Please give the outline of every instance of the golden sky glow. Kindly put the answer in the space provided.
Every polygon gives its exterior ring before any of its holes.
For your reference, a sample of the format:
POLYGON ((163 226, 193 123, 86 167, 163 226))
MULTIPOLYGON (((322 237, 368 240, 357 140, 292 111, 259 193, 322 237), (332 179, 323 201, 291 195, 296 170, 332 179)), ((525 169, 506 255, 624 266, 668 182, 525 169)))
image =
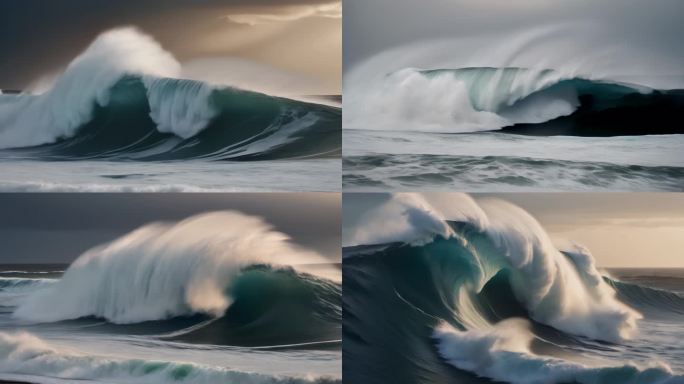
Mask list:
POLYGON ((568 241, 579 243, 587 247, 595 257, 600 267, 644 267, 648 268, 667 267, 684 268, 684 193, 531 193, 529 194, 496 194, 492 196, 509 201, 525 209, 539 221, 557 244, 561 245, 568 241))

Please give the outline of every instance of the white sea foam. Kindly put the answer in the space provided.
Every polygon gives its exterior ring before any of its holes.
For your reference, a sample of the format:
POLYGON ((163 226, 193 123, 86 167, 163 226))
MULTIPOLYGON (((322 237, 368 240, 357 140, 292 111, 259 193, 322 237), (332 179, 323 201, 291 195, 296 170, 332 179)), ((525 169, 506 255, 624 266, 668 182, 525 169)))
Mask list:
POLYGON ((588 22, 569 22, 548 26, 507 32, 505 36, 499 34, 421 41, 383 51, 348 69, 345 74, 344 85, 345 89, 343 127, 351 129, 461 133, 496 129, 516 123, 537 123, 572 113, 579 104, 576 91, 572 86, 548 88, 564 80, 579 78, 595 81, 642 84, 636 90, 648 92, 650 88, 667 89, 684 87, 680 62, 661 60, 656 65, 635 47, 620 45, 600 46, 593 37, 604 32, 601 25, 588 22), (446 69, 450 71, 425 76, 420 70, 446 69), (527 69, 511 72, 510 68, 522 68, 527 69))
POLYGON ((326 259, 314 252, 302 249, 289 242, 288 236, 274 230, 259 218, 228 211, 197 215, 177 223, 157 223, 144 226, 106 245, 91 249, 76 260, 57 283, 26 298, 13 314, 16 318, 33 322, 48 322, 92 316, 103 318, 115 323, 134 323, 199 313, 220 317, 232 302, 228 292, 231 279, 244 267, 256 264, 290 267, 325 278, 339 280, 339 276, 308 268, 306 264, 325 263, 326 259))
POLYGON ((399 193, 393 195, 390 200, 364 214, 358 225, 345 241, 345 246, 380 244, 395 242, 403 242, 417 245, 432 241, 435 236, 450 237, 453 233, 445 221, 444 213, 452 220, 472 221, 480 226, 485 226, 486 218, 481 210, 469 196, 464 194, 454 194, 449 197, 454 200, 449 209, 445 212, 436 209, 429 204, 422 195, 414 193, 399 193))
POLYGON ((435 329, 433 336, 436 340, 439 353, 448 362, 458 368, 472 372, 482 377, 515 384, 543 384, 572 382, 586 384, 617 382, 627 382, 637 384, 673 384, 683 382, 683 377, 674 375, 667 365, 659 364, 643 367, 634 363, 610 364, 598 362, 592 366, 548 356, 542 356, 532 353, 529 348, 535 336, 529 331, 529 324, 526 320, 512 318, 487 328, 462 331, 443 323, 435 329))
MULTIPOLYGON (((444 220, 472 223, 495 247, 494 254, 481 254, 476 251, 473 255, 482 270, 472 278, 481 280, 474 285, 476 290, 481 289, 492 276, 502 269, 510 272, 512 289, 517 298, 527 309, 532 319, 569 333, 606 341, 618 341, 632 337, 637 329, 637 322, 641 315, 617 299, 614 290, 603 281, 588 250, 579 250, 568 257, 556 248, 540 224, 530 215, 522 209, 504 201, 493 199, 485 199, 477 202, 468 196, 462 194, 434 195, 397 194, 385 204, 367 214, 367 218, 357 230, 353 244, 379 244, 391 242, 402 242, 413 245, 420 245, 430 242, 438 236, 446 237, 457 236, 444 220)), ((463 285, 462 289, 472 289, 463 285)), ((467 303, 459 302, 459 307, 467 303)))
POLYGON ((591 255, 586 251, 569 259, 556 248, 540 224, 529 214, 517 206, 500 200, 486 200, 479 203, 487 215, 490 223, 485 232, 498 248, 498 255, 502 256, 502 267, 511 271, 511 282, 515 296, 529 309, 531 318, 567 332, 601 340, 618 341, 632 337, 637 329, 636 321, 642 316, 618 300, 613 289, 604 282, 596 268, 591 255))
POLYGON ((167 383, 171 382, 204 384, 223 383, 251 383, 255 384, 268 383, 312 383, 318 381, 320 377, 303 375, 299 377, 290 377, 257 373, 191 363, 155 360, 125 359, 93 355, 54 345, 29 333, 12 333, 0 332, 0 378, 23 380, 34 380, 47 383, 68 383, 76 381, 85 381, 121 383, 167 383))

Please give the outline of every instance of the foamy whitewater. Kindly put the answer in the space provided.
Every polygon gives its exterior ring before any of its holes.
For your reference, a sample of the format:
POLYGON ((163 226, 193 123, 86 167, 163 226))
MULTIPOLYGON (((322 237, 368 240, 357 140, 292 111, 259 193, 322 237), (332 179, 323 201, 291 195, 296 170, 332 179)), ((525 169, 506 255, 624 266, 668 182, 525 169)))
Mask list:
POLYGON ((344 188, 355 190, 429 188, 433 189, 488 190, 681 190, 684 183, 682 144, 684 103, 684 76, 681 72, 681 62, 664 59, 653 65, 637 47, 592 44, 596 36, 605 33, 600 26, 590 23, 571 23, 565 25, 532 29, 508 34, 421 42, 384 51, 349 69, 345 74, 344 119, 344 188), (674 147, 681 149, 675 154, 660 152, 674 147), (584 149, 580 155, 573 151, 576 146, 584 149), (569 169, 565 175, 558 169, 569 169))
POLYGON ((107 383, 329 383, 341 381, 341 289, 339 268, 319 254, 299 247, 259 218, 236 212, 213 212, 192 217, 176 223, 154 223, 140 228, 112 242, 87 251, 62 272, 53 266, 5 266, 0 273, 0 379, 28 381, 38 383, 100 382, 107 383))
MULTIPOLYGON (((92 161, 86 182, 71 178, 61 181, 67 187, 89 189, 90 185, 102 184, 109 162, 136 164, 136 171, 130 174, 162 173, 164 162, 192 161, 196 164, 195 173, 207 174, 217 162, 237 164, 231 174, 241 173, 239 162, 260 162, 261 173, 267 173, 270 165, 290 162, 290 171, 314 168, 326 168, 319 176, 339 171, 341 109, 337 106, 308 102, 268 95, 243 88, 211 84, 197 80, 185 79, 182 65, 153 39, 136 29, 128 27, 108 31, 96 38, 86 50, 74 59, 52 84, 18 94, 0 94, 0 160, 5 168, 32 166, 31 178, 15 189, 30 188, 32 184, 54 183, 44 168, 58 166, 73 173, 81 160, 92 161)), ((261 182, 265 188, 291 189, 279 179, 280 169, 273 169, 261 182)), ((0 189, 14 189, 15 180, 1 178, 0 189)), ((309 190, 327 189, 312 176, 309 190)), ((228 179, 214 181, 225 189, 235 188, 228 179)), ((213 184, 202 181, 196 188, 212 189, 213 184)), ((159 186, 154 180, 147 180, 141 188, 159 186)))
POLYGON ((494 199, 474 200, 466 195, 453 194, 437 208, 419 195, 397 194, 380 206, 366 212, 347 236, 343 274, 345 295, 354 299, 344 300, 345 378, 353 381, 373 383, 389 382, 408 383, 417 381, 482 383, 497 382, 524 383, 684 383, 684 367, 681 362, 684 351, 680 326, 684 312, 684 272, 680 270, 664 271, 599 271, 589 250, 577 244, 563 250, 554 245, 540 224, 525 211, 507 202, 494 199))

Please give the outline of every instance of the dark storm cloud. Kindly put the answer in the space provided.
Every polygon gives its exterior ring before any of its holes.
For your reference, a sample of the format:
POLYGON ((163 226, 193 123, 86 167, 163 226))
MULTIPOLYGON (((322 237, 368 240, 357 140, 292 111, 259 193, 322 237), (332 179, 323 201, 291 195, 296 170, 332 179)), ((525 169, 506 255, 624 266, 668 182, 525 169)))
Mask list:
POLYGON ((563 1, 525 0, 520 1, 498 0, 426 0, 422 1, 404 0, 345 0, 343 19, 344 36, 343 45, 345 71, 351 69, 353 65, 374 54, 390 48, 420 41, 441 38, 453 38, 501 33, 505 36, 511 31, 542 26, 556 25, 566 22, 591 22, 600 26, 604 35, 593 37, 598 41, 603 40, 641 46, 660 53, 684 59, 684 47, 680 40, 684 30, 681 18, 684 13, 684 2, 677 0, 642 1, 638 0, 605 0, 601 1, 585 0, 563 1))
POLYGON ((220 210, 235 210, 248 214, 262 217, 279 231, 292 237, 295 243, 314 249, 330 259, 340 259, 340 210, 341 198, 339 194, 323 193, 271 194, 249 194, 231 193, 227 194, 0 194, 0 263, 34 263, 69 262, 91 247, 109 241, 145 224, 157 221, 178 221, 199 213, 220 210))
POLYGON ((0 89, 23 88, 48 71, 56 70, 66 65, 76 54, 82 50, 100 33, 111 28, 124 25, 135 25, 158 38, 162 44, 182 59, 191 53, 186 46, 214 24, 225 23, 219 19, 224 11, 236 8, 256 9, 261 8, 329 3, 329 0, 198 0, 194 1, 180 0, 63 0, 55 1, 33 0, 1 0, 0 5, 0 89))

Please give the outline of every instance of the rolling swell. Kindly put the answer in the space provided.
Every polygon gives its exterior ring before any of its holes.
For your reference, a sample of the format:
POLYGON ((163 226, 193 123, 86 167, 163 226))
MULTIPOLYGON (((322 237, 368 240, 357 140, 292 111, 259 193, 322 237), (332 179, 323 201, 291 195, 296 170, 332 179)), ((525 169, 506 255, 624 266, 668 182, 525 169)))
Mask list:
MULTIPOLYGON (((495 201, 480 204, 480 213, 466 201, 455 200, 456 221, 444 220, 445 227, 437 225, 441 212, 420 202, 405 204, 406 199, 395 197, 389 204, 404 202, 396 212, 405 212, 392 223, 404 240, 374 242, 372 236, 360 245, 345 248, 343 283, 345 377, 353 381, 374 383, 391 382, 403 383, 426 382, 471 383, 507 382, 514 383, 678 383, 683 378, 666 367, 657 365, 635 365, 624 361, 648 362, 652 357, 650 347, 630 346, 630 340, 640 314, 623 303, 631 305, 650 319, 663 319, 638 303, 641 293, 627 292, 639 288, 631 286, 614 290, 596 271, 590 253, 580 248, 562 253, 554 249, 534 222, 521 211, 495 201), (573 359, 578 354, 598 357, 601 363, 573 359)), ((647 291, 653 307, 659 307, 666 301, 672 304, 669 295, 647 291)), ((362 233, 366 234, 378 224, 370 216, 362 233)), ((378 228, 379 239, 391 239, 378 228)), ((658 308, 661 314, 670 312, 671 308, 658 308)), ((386 208, 380 218, 393 211, 386 208)))
POLYGON ((677 321, 681 321, 681 316, 684 316, 684 297, 679 293, 625 282, 605 277, 606 282, 614 288, 621 299, 625 302, 645 313, 661 319, 667 319, 677 321))
POLYGON ((104 105, 94 104, 91 118, 77 129, 77 133, 72 137, 63 138, 52 144, 13 150, 17 156, 50 160, 100 159, 148 161, 194 159, 247 161, 256 160, 307 158, 337 158, 341 151, 340 119, 342 114, 339 108, 291 100, 233 88, 214 88, 196 81, 176 79, 153 79, 129 75, 116 82, 109 91, 108 103, 104 105))

